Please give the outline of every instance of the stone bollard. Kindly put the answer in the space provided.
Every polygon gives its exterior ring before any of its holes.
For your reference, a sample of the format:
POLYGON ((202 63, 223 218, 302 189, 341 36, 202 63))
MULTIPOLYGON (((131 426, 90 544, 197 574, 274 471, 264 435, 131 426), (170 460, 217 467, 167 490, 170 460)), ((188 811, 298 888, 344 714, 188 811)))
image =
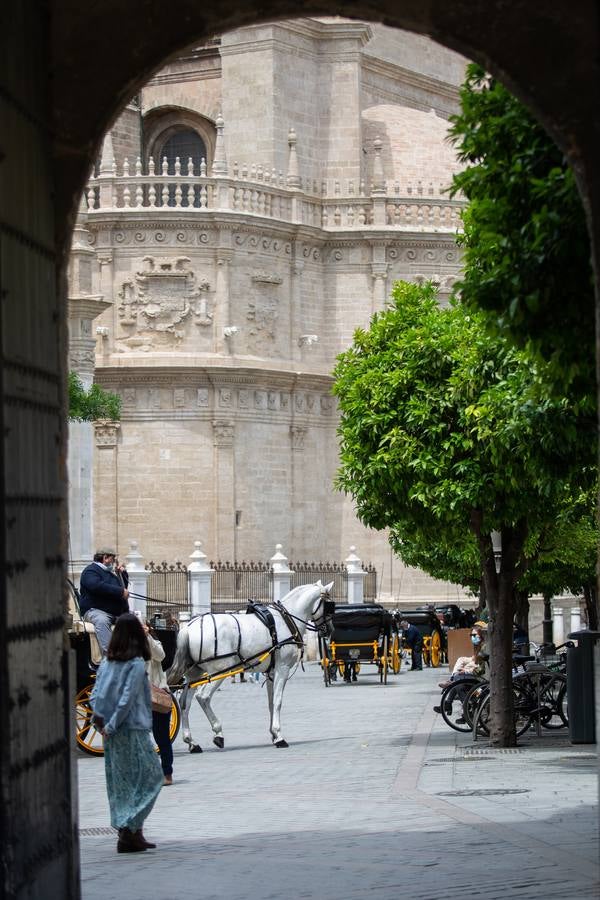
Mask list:
POLYGON ((347 573, 348 587, 348 597, 347 602, 351 604, 364 603, 364 580, 366 573, 362 567, 362 563, 356 552, 356 546, 351 546, 349 555, 345 561, 347 573))
POLYGON ((275 603, 279 601, 291 590, 291 578, 292 572, 289 568, 288 563, 288 559, 282 554, 282 545, 277 543, 275 555, 270 559, 272 571, 273 585, 273 599, 275 603))
POLYGON ((564 625, 563 608, 559 607, 555 607, 553 610, 554 625, 553 630, 553 641, 556 646, 564 643, 564 625))
POLYGON ((131 594, 141 595, 137 597, 130 597, 129 602, 129 606, 131 610, 141 614, 141 619, 145 622, 147 614, 147 606, 146 602, 147 592, 147 585, 149 573, 144 567, 144 559, 142 555, 139 551, 137 541, 132 540, 130 543, 130 551, 125 558, 127 571, 129 576, 129 584, 128 588, 131 594))
POLYGON ((190 590, 192 615, 210 612, 211 606, 211 595, 212 577, 215 570, 211 569, 207 562, 207 557, 202 551, 202 545, 201 541, 194 541, 195 551, 189 556, 192 561, 188 567, 188 571, 190 575, 190 590))

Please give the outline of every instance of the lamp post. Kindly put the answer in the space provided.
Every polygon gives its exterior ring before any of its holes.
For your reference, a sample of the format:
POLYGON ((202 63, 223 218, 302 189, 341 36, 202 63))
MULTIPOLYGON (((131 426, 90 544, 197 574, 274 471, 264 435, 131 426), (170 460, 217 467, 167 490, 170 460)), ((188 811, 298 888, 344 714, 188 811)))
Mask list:
POLYGON ((544 616, 542 624, 543 644, 552 644, 553 640, 553 623, 552 616, 551 597, 545 594, 543 599, 544 605, 544 616))
POLYGON ((497 531, 492 531, 490 535, 492 544, 496 574, 500 574, 502 557, 502 541, 501 532, 497 531))

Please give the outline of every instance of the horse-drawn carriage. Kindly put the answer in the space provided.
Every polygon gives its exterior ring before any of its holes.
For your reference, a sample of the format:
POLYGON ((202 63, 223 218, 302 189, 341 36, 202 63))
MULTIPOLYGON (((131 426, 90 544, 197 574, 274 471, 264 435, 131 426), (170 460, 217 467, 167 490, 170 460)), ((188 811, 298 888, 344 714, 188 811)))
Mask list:
MULTIPOLYGON (((101 653, 92 624, 83 620, 79 608, 78 592, 74 585, 68 581, 72 622, 69 631, 70 643, 75 652, 76 680, 75 715, 75 732, 77 745, 82 751, 95 756, 102 756, 104 751, 103 737, 97 730, 92 720, 92 709, 90 700, 95 680, 95 671, 101 660, 101 653)), ((176 647, 177 631, 170 629, 155 629, 153 633, 162 644, 165 651, 165 658, 162 664, 165 670, 170 666, 174 656, 176 647)), ((170 721, 170 737, 173 742, 180 728, 181 713, 177 700, 174 696, 170 721)))
POLYGON ((440 666, 446 647, 446 641, 443 626, 436 612, 431 607, 426 609, 404 610, 397 614, 397 618, 407 621, 416 627, 421 634, 423 645, 422 650, 423 662, 428 666, 435 668, 440 666))
POLYGON ((393 615, 378 604, 344 604, 335 606, 329 638, 320 637, 320 658, 326 687, 340 675, 347 682, 356 681, 362 665, 374 664, 377 668, 381 683, 387 683, 388 670, 397 675, 401 665, 400 643, 397 624, 393 615))

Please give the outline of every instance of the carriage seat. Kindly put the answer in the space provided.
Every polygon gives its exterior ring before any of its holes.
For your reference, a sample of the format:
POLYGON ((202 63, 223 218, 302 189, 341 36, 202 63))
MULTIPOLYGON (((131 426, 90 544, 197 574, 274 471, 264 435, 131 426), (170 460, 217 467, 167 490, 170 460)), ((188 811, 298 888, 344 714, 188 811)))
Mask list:
POLYGON ((95 668, 102 662, 102 652, 98 642, 95 629, 93 624, 82 619, 73 620, 72 632, 79 634, 87 634, 89 638, 90 652, 90 662, 95 668))

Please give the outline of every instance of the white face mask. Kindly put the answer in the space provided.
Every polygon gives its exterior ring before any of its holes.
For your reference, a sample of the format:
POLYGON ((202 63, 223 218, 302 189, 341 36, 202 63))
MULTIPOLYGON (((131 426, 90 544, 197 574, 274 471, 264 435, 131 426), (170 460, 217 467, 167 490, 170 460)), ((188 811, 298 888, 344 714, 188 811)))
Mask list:
POLYGON ((481 637, 477 635, 471 635, 471 642, 475 645, 479 645, 481 642, 481 637))
POLYGON ((109 562, 111 563, 107 563, 106 566, 107 570, 112 571, 110 572, 114 571, 115 566, 114 562, 109 562))

